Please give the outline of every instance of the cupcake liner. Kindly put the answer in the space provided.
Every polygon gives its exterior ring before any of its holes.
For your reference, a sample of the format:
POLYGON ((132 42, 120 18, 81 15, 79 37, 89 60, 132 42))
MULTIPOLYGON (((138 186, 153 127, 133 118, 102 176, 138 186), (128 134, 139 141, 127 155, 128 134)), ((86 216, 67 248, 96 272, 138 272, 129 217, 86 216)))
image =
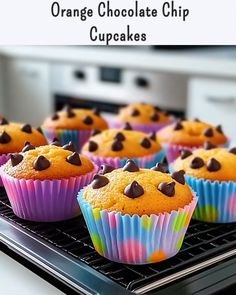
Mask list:
POLYGON ((214 223, 225 223, 236 222, 236 181, 222 181, 224 182, 215 181, 211 182, 210 180, 199 179, 186 175, 185 177, 188 184, 197 194, 199 197, 198 203, 192 218, 202 221, 214 223))
MULTIPOLYGON (((129 158, 109 157, 100 157, 89 154, 91 153, 82 152, 83 156, 84 155, 97 165, 99 168, 102 164, 106 164, 114 167, 117 168, 123 167, 128 159, 129 158)), ((141 168, 151 168, 156 165, 157 162, 162 162, 165 156, 165 150, 163 149, 157 153, 141 157, 132 158, 133 161, 141 168)))
POLYGON ((63 145, 67 144, 70 140, 74 144, 77 150, 80 151, 81 147, 87 142, 90 137, 91 133, 91 130, 83 130, 55 129, 42 128, 44 134, 49 144, 55 137, 58 138, 59 142, 63 145))
POLYGON ((123 215, 119 212, 105 210, 93 209, 88 202, 83 199, 83 190, 78 195, 78 200, 92 240, 94 247, 99 254, 115 262, 130 264, 144 264, 155 263, 169 258, 177 254, 181 247, 188 226, 197 202, 197 197, 193 194, 193 199, 191 203, 176 211, 171 211, 171 213, 165 213, 157 215, 153 214, 149 216, 145 215, 141 217, 137 215, 131 216, 127 214, 123 215))
MULTIPOLYGON (((6 163, 10 158, 11 153, 10 155, 10 153, 6 154, 1 154, 0 157, 0 167, 6 163)), ((4 186, 3 185, 3 183, 1 177, 0 178, 0 187, 4 186)))
POLYGON ((80 211, 77 200, 77 195, 78 191, 91 182, 93 177, 97 170, 96 166, 92 172, 86 174, 86 175, 75 177, 71 177, 67 179, 49 180, 43 180, 19 179, 12 177, 1 171, 2 179, 4 185, 14 214, 23 219, 40 222, 51 222, 60 221, 72 218, 80 214, 80 211))

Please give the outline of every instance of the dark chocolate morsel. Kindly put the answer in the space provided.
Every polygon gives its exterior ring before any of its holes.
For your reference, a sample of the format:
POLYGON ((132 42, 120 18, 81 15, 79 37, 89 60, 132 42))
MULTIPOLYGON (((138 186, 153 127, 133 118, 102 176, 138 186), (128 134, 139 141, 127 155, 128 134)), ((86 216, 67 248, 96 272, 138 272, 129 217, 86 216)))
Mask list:
POLYGON ((96 174, 93 178, 92 184, 91 184, 93 189, 98 189, 107 185, 109 182, 108 178, 102 175, 96 174))
POLYGON ((88 148, 89 152, 93 152, 97 150, 98 148, 98 144, 95 142, 90 140, 88 143, 88 148))
POLYGON ((94 115, 99 116, 100 116, 100 112, 98 108, 94 108, 92 111, 94 115))
POLYGON ((22 150, 22 152, 25 152, 30 150, 34 150, 35 149, 35 145, 34 147, 31 143, 27 142, 25 142, 25 144, 22 150))
POLYGON ((123 127, 123 130, 132 130, 132 125, 131 127, 130 123, 126 122, 123 127))
POLYGON ((144 189, 139 185, 137 181, 133 181, 132 183, 126 186, 124 190, 124 194, 128 197, 133 199, 141 196, 144 194, 144 189))
POLYGON ((59 115, 56 113, 52 115, 51 120, 58 120, 59 119, 59 115))
POLYGON ((185 180, 184 176, 185 172, 184 170, 180 170, 180 171, 173 172, 171 175, 172 178, 178 182, 183 185, 185 184, 185 180))
POLYGON ((114 140, 115 139, 119 141, 124 141, 125 139, 125 135, 124 137, 123 133, 119 132, 115 134, 117 135, 114 136, 114 140))
POLYGON ((174 128, 175 132, 176 131, 180 130, 184 128, 181 122, 181 120, 179 120, 175 123, 174 128))
POLYGON ((149 139, 145 137, 146 138, 144 138, 140 141, 140 145, 145 148, 147 149, 151 147, 151 143, 149 139))
POLYGON ((99 174, 103 175, 107 173, 109 173, 116 169, 115 167, 105 164, 101 165, 100 169, 99 174))
POLYGON ((101 133, 101 130, 95 128, 95 130, 94 128, 91 132, 91 136, 94 136, 101 133))
POLYGON ((7 125, 10 123, 4 118, 3 117, 0 121, 0 125, 7 125))
POLYGON ((153 132, 149 134, 149 138, 154 141, 156 141, 156 133, 154 130, 153 132))
POLYGON ((73 152, 71 155, 67 156, 66 161, 71 164, 74 165, 79 166, 83 165, 82 164, 79 154, 77 152, 73 152))
POLYGON ((13 167, 19 164, 23 159, 23 155, 22 155, 18 153, 14 153, 10 155, 11 163, 13 167))
POLYGON ((61 147, 65 150, 67 150, 72 152, 76 152, 76 149, 72 142, 70 141, 69 143, 61 147))
POLYGON ((9 134, 5 131, 3 131, 0 135, 0 143, 2 144, 6 144, 10 142, 11 140, 11 138, 9 134))
POLYGON ((211 172, 214 172, 220 170, 221 166, 221 165, 215 158, 211 158, 207 163, 207 170, 211 172))
POLYGON ((156 166, 152 167, 151 170, 158 171, 164 173, 168 173, 168 168, 165 164, 159 163, 157 163, 156 166))
POLYGON ((87 116, 83 119, 83 123, 87 125, 89 125, 93 124, 93 120, 92 117, 88 116, 87 116))
POLYGON ((182 160, 192 155, 192 152, 191 151, 186 149, 182 149, 180 152, 180 156, 182 160))
POLYGON ((198 118, 194 118, 194 121, 197 122, 201 122, 198 118))
POLYGON ((28 134, 32 133, 32 128, 30 124, 25 124, 21 127, 21 131, 25 132, 26 133, 30 133, 28 134))
POLYGON ((217 124, 216 129, 219 133, 224 134, 223 130, 221 125, 218 125, 217 124))
POLYGON ((229 153, 235 154, 236 156, 236 147, 231 148, 229 149, 229 153))
POLYGON ((122 142, 116 139, 116 141, 115 139, 111 146, 112 151, 121 151, 123 149, 123 145, 122 142))
POLYGON ((40 155, 40 157, 39 155, 35 161, 34 160, 33 168, 37 171, 41 171, 46 169, 50 167, 50 163, 49 160, 44 157, 45 156, 40 155))
POLYGON ((62 110, 66 112, 70 112, 72 109, 70 105, 69 104, 65 104, 62 109, 62 110))
POLYGON ((159 120, 159 115, 155 112, 151 115, 150 119, 154 122, 160 121, 159 120))
POLYGON ((165 195, 169 197, 170 197, 174 196, 175 192, 175 182, 161 182, 158 186, 158 190, 164 194, 165 195))
POLYGON ((193 158, 190 164, 190 168, 194 169, 198 169, 204 166, 204 162, 200 157, 196 157, 194 158, 193 158))
POLYGON ((40 126, 35 129, 42 134, 43 134, 42 128, 40 126))
POLYGON ((204 143, 204 149, 207 150, 213 149, 218 147, 217 146, 208 141, 207 141, 205 142, 204 143))
POLYGON ((133 109, 131 113, 131 116, 136 117, 134 116, 139 116, 140 115, 140 111, 137 109, 133 109))
POLYGON ((65 105, 63 108, 63 109, 66 113, 68 118, 72 118, 76 116, 76 115, 73 111, 70 105, 65 105))
POLYGON ((61 147, 61 143, 59 142, 58 138, 55 137, 50 144, 51 145, 52 145, 56 146, 61 147))
POLYGON ((154 109, 157 111, 161 111, 161 109, 159 107, 155 106, 154 105, 154 109))
POLYGON ((213 135, 213 129, 211 128, 207 128, 206 130, 205 128, 203 135, 204 133, 204 136, 208 137, 212 137, 213 135))
POLYGON ((139 171, 139 168, 133 160, 129 159, 126 161, 126 163, 122 170, 124 171, 131 172, 135 172, 139 171))

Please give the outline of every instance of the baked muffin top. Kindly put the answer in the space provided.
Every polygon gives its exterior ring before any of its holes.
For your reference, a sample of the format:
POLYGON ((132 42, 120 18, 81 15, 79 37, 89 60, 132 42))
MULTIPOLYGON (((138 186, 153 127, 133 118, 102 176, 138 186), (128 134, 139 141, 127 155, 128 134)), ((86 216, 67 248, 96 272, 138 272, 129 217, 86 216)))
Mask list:
POLYGON ((236 148, 227 149, 223 148, 217 148, 213 146, 209 143, 205 144, 205 149, 198 149, 191 152, 186 150, 182 150, 180 157, 176 159, 173 165, 173 169, 176 171, 183 169, 187 175, 198 178, 208 179, 212 181, 218 180, 219 181, 236 181, 236 148))
POLYGON ((166 123, 171 122, 171 120, 169 116, 164 112, 160 110, 160 108, 152 106, 152 105, 141 103, 137 103, 135 104, 131 104, 127 106, 120 109, 118 114, 116 118, 121 121, 124 122, 135 123, 146 124, 153 123, 166 123))
POLYGON ((50 117, 45 119, 43 123, 42 127, 46 128, 59 129, 67 129, 86 130, 90 130, 96 128, 100 129, 104 129, 108 128, 107 122, 101 117, 98 111, 99 110, 77 109, 73 109, 69 106, 65 106, 61 111, 57 112, 50 117))
POLYGON ((131 160, 128 160, 126 164, 123 168, 111 171, 112 167, 104 165, 100 173, 94 176, 92 183, 85 188, 83 192, 83 198, 94 208, 104 209, 111 211, 121 212, 121 214, 127 214, 132 215, 136 214, 140 216, 170 212, 173 210, 178 210, 191 202, 193 198, 191 190, 185 182, 182 170, 181 171, 172 175, 165 173, 164 167, 160 164, 150 170, 146 169, 139 169, 137 165, 131 160))
POLYGON ((12 154, 10 160, 4 165, 3 169, 6 174, 13 177, 21 179, 34 179, 32 180, 40 179, 38 180, 66 179, 71 177, 80 176, 90 172, 95 168, 92 162, 85 157, 73 151, 74 147, 70 144, 63 147, 59 147, 54 145, 48 145, 35 148, 33 146, 25 152, 21 153, 16 153, 12 154))
POLYGON ((48 143, 47 142, 40 130, 38 130, 32 127, 28 124, 23 124, 19 123, 9 122, 4 118, 3 117, 0 121, 0 154, 5 154, 15 152, 20 152, 24 146, 26 141, 27 142, 31 142, 33 145, 38 146, 45 145, 48 143))
POLYGON ((103 157, 113 157, 128 158, 139 157, 155 153, 162 149, 161 147, 156 137, 155 138, 155 133, 150 136, 144 133, 132 130, 110 129, 100 132, 97 130, 94 135, 90 139, 84 146, 82 149, 82 153, 86 155, 87 154, 103 157))
POLYGON ((186 146, 202 146, 206 140, 214 144, 219 145, 223 144, 227 142, 227 138, 224 134, 221 125, 215 127, 207 123, 197 120, 193 121, 186 120, 182 121, 178 121, 162 129, 157 133, 159 139, 161 143, 168 143, 186 146))

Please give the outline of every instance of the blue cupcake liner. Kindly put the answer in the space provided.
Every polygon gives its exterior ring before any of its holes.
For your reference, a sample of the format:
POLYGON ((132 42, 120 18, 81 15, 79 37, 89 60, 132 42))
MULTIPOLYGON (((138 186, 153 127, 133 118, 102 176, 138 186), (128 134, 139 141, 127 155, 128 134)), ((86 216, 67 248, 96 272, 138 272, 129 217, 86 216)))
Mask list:
POLYGON ((137 215, 131 216, 127 214, 123 215, 119 212, 105 210, 101 210, 97 208, 92 208, 88 202, 83 199, 83 190, 78 193, 78 201, 92 240, 94 247, 99 254, 115 262, 130 264, 144 264, 155 263, 169 258, 177 254, 180 249, 193 212, 197 202, 197 198, 194 193, 192 202, 181 209, 169 213, 165 213, 157 215, 153 214, 149 216, 145 215, 141 217, 137 215))

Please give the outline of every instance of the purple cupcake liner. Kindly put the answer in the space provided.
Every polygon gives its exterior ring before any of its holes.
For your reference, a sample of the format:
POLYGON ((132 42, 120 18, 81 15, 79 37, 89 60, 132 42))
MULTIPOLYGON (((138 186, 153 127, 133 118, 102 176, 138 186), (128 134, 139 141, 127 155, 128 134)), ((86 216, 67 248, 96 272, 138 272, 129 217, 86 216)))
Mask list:
MULTIPOLYGON (((10 158, 10 154, 11 155, 9 152, 8 154, 4 154, 0 155, 0 167, 6 163, 10 158)), ((0 187, 4 186, 3 185, 3 183, 1 177, 0 178, 0 187)))
MULTIPOLYGON (((157 162, 162 162, 165 156, 165 150, 163 149, 156 153, 141 157, 130 158, 141 168, 151 168, 156 165, 157 162)), ((129 158, 109 157, 100 157, 89 154, 91 153, 82 152, 83 156, 84 155, 97 165, 99 168, 102 164, 106 164, 114 167, 117 168, 123 167, 128 159, 129 158)))
POLYGON ((116 262, 130 264, 144 264, 155 263, 169 258, 177 254, 181 247, 190 221, 197 202, 197 197, 193 192, 193 199, 191 203, 180 209, 171 211, 171 213, 165 213, 157 215, 153 214, 149 216, 147 215, 140 216, 136 215, 131 216, 127 214, 123 215, 119 212, 104 210, 100 210, 91 206, 87 201, 83 199, 83 190, 78 195, 78 201, 89 231, 95 250, 102 256, 116 262))
POLYGON ((32 221, 43 222, 52 222, 70 219, 80 214, 80 209, 77 200, 77 195, 78 191, 91 182, 94 175, 97 171, 96 165, 93 171, 81 176, 75 177, 71 177, 67 179, 45 180, 18 179, 10 176, 1 171, 2 180, 14 213, 20 218, 32 221))

